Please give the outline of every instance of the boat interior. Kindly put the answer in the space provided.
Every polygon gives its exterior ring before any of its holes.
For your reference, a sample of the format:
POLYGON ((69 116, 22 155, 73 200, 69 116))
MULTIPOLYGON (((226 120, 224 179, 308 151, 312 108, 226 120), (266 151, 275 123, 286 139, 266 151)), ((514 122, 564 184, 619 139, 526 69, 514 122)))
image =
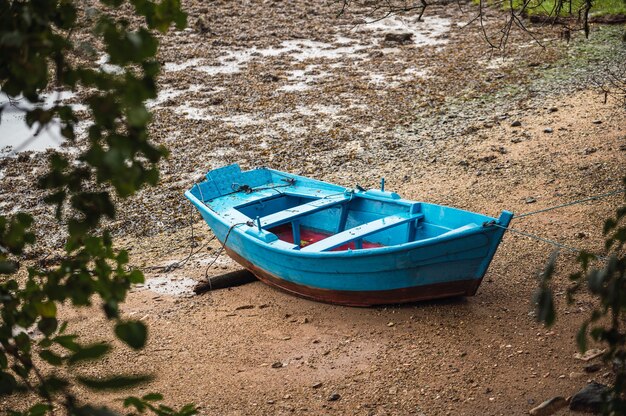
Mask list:
POLYGON ((402 200, 395 194, 379 191, 365 191, 367 192, 331 194, 324 197, 317 197, 303 194, 283 193, 247 202, 233 207, 241 214, 255 221, 261 232, 274 234, 282 242, 293 244, 293 248, 306 252, 338 251, 368 249, 396 245, 438 237, 478 227, 480 221, 475 218, 460 218, 456 215, 448 215, 452 220, 446 219, 445 210, 453 210, 462 213, 466 212, 436 205, 402 200), (437 218, 436 223, 427 220, 437 218))

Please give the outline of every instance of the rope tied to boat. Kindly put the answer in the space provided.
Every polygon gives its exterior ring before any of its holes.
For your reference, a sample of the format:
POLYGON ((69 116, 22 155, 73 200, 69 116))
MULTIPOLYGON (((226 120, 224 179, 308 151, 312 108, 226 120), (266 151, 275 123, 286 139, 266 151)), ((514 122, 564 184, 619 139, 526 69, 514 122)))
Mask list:
POLYGON ((205 278, 209 285, 210 290, 212 290, 211 282, 208 276, 208 272, 211 266, 213 266, 220 256, 224 250, 229 237, 233 229, 238 226, 243 225, 253 226, 253 224, 251 225, 251 221, 242 222, 233 224, 229 227, 228 231, 215 257, 207 266, 205 270, 205 278))
MULTIPOLYGON (((576 205, 582 203, 602 199, 614 195, 626 192, 626 188, 620 188, 601 194, 587 197, 566 203, 514 216, 512 219, 519 219, 565 207, 576 205)), ((574 247, 543 237, 527 232, 500 225, 494 220, 483 223, 483 227, 494 226, 505 230, 511 232, 552 245, 560 249, 563 249, 578 254, 587 251, 574 247)), ((609 257, 592 254, 596 259, 607 262, 609 257)))
MULTIPOLYGON (((522 235, 526 237, 550 244, 560 249, 564 249, 577 254, 587 251, 577 248, 543 237, 534 234, 519 230, 508 227, 503 226, 492 220, 487 222, 483 223, 483 227, 487 227, 492 226, 500 228, 505 230, 511 232, 522 235)), ((595 258, 599 260, 604 261, 608 260, 608 257, 592 254, 595 258)))
POLYGON ((195 237, 193 224, 194 220, 194 213, 193 206, 191 206, 190 211, 189 226, 191 231, 190 242, 190 251, 188 255, 183 260, 177 261, 165 266, 153 266, 145 268, 145 270, 159 270, 165 273, 168 273, 176 269, 181 268, 194 256, 210 244, 216 237, 214 234, 207 242, 202 245, 196 250, 194 250, 197 245, 195 242, 195 237))

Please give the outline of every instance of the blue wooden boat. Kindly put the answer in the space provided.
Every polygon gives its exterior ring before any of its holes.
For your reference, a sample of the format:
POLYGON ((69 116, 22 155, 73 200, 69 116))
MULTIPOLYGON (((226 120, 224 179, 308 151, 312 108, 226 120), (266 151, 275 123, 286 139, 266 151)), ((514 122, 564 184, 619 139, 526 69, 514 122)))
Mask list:
POLYGON ((255 274, 261 281, 296 295, 319 301, 355 306, 399 303, 454 296, 470 296, 475 294, 503 236, 504 229, 493 225, 508 226, 513 214, 504 210, 498 219, 450 207, 402 199, 398 194, 385 191, 383 182, 380 190, 350 189, 320 181, 265 168, 242 171, 234 164, 207 172, 205 181, 196 184, 184 194, 195 205, 230 257, 255 274))

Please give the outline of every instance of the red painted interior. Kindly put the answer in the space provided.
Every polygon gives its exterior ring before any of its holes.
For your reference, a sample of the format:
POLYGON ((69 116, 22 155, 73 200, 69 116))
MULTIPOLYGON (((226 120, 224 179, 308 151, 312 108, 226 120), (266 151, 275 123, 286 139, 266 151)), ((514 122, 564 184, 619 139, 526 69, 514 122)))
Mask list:
MULTIPOLYGON (((300 226, 300 247, 304 247, 333 235, 332 233, 323 232, 314 230, 300 226)), ((267 230, 277 235, 279 239, 294 244, 292 228, 290 223, 288 223, 267 230)), ((331 251, 344 251, 350 249, 355 250, 355 242, 351 242, 330 250, 331 251)), ((362 245, 364 249, 382 247, 384 246, 381 244, 363 241, 362 245)))

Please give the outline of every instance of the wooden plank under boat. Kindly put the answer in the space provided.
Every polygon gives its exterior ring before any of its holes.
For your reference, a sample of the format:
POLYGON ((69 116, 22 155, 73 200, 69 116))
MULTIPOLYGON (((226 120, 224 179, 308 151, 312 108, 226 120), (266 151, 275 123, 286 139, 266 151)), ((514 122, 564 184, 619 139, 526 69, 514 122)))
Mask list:
POLYGON ((354 306, 400 303, 455 296, 470 296, 475 294, 503 236, 504 229, 493 225, 508 226, 513 214, 504 210, 498 219, 451 207, 402 199, 398 194, 381 190, 350 189, 320 181, 265 168, 259 168, 242 172, 237 163, 207 172, 205 181, 196 184, 184 194, 195 205, 230 257, 252 272, 263 282, 299 296, 319 301, 354 306))

